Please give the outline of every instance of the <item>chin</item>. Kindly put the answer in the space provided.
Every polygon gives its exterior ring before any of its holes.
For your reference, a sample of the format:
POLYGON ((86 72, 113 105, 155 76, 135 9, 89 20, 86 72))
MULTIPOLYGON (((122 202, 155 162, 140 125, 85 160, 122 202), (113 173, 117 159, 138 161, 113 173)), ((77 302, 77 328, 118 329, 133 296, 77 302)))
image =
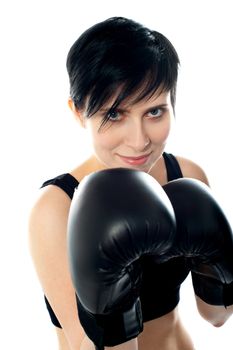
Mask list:
POLYGON ((130 166, 124 165, 124 166, 122 165, 120 166, 118 167, 120 167, 133 170, 142 171, 148 173, 149 173, 150 169, 151 171, 152 166, 132 166, 128 165, 130 166))

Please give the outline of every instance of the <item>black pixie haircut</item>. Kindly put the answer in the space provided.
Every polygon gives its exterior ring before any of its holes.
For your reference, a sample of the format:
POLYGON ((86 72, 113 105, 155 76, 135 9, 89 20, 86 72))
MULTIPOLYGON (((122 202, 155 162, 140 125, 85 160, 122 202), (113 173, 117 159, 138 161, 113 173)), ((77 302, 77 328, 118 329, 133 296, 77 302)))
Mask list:
MULTIPOLYGON (((76 108, 81 109, 86 108, 86 116, 90 117, 98 111, 113 95, 117 97, 109 110, 114 110, 122 101, 131 96, 135 97, 135 102, 151 96, 156 92, 170 91, 171 97, 171 103, 174 110, 175 104, 177 79, 178 75, 179 59, 177 52, 169 40, 159 32, 151 30, 136 22, 130 19, 119 17, 112 17, 91 27, 82 34, 75 42, 70 49, 68 54, 66 63, 70 84, 70 95, 76 108)), ((108 112, 103 122, 107 122, 108 118, 108 112)))

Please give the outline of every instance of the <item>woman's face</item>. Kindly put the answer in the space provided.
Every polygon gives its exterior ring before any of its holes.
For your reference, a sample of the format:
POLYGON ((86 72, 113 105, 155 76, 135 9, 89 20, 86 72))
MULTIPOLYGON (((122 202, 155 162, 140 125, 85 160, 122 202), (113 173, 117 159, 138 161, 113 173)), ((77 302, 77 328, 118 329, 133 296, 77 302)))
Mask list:
POLYGON ((94 155, 100 166, 109 168, 124 167, 149 172, 153 166, 161 156, 164 150, 171 127, 171 123, 173 119, 173 109, 171 104, 169 91, 154 95, 149 99, 145 99, 136 103, 132 103, 132 98, 122 102, 114 111, 110 112, 110 119, 105 125, 100 128, 101 122, 113 103, 114 99, 105 104, 99 111, 90 118, 85 118, 85 111, 81 116, 83 122, 83 126, 87 129, 92 143, 94 155))

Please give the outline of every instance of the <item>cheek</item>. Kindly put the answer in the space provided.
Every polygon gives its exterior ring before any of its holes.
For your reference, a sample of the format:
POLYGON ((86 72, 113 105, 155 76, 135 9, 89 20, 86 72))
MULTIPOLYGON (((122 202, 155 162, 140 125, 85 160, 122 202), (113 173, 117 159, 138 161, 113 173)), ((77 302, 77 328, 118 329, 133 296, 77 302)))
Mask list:
POLYGON ((164 141, 166 141, 170 134, 171 128, 171 123, 169 122, 163 129, 162 134, 161 132, 164 141))
POLYGON ((171 124, 170 121, 168 122, 155 125, 149 129, 149 133, 148 133, 152 142, 156 144, 161 144, 165 143, 170 133, 171 128, 171 124))
POLYGON ((99 132, 96 130, 92 130, 91 135, 92 143, 94 144, 95 148, 102 149, 110 150, 116 147, 121 143, 121 139, 120 134, 119 132, 115 132, 109 128, 108 130, 104 130, 99 132))

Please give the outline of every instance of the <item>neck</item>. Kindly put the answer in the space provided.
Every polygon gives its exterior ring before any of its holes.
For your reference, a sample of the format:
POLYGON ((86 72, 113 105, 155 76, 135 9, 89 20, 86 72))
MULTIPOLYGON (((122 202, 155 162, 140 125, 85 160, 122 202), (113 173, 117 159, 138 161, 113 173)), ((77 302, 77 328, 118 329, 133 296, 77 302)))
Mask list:
POLYGON ((98 160, 95 156, 96 155, 93 155, 88 158, 85 161, 70 172, 79 182, 87 175, 93 172, 103 170, 107 168, 106 166, 99 161, 98 160))

